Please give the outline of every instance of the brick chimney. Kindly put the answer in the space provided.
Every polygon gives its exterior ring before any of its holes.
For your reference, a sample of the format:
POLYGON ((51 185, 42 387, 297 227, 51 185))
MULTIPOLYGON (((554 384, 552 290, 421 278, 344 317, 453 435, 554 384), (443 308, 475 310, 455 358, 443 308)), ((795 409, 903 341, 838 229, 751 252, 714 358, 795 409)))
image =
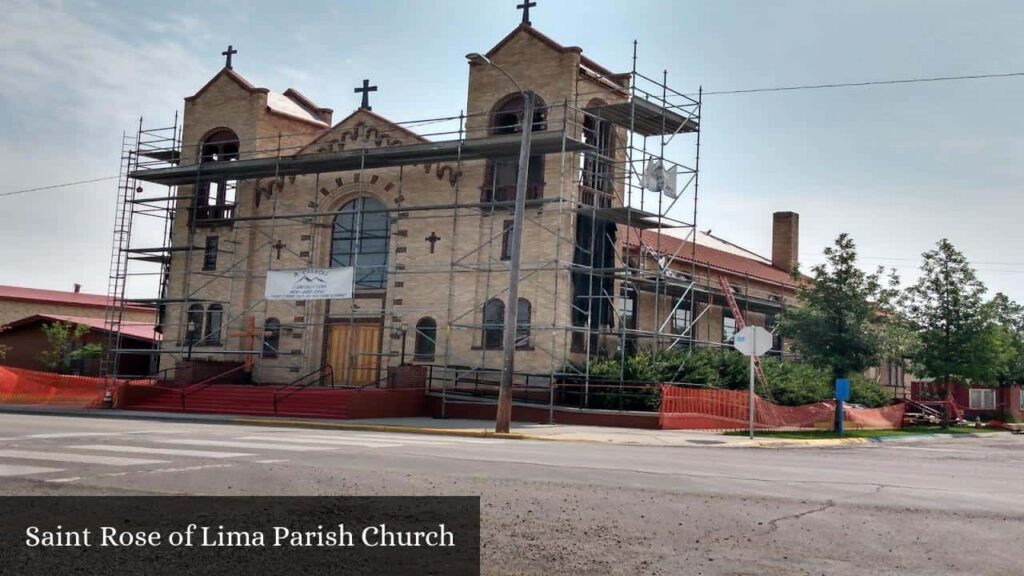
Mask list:
POLYGON ((79 283, 74 283, 74 293, 80 293, 81 288, 81 284, 79 283))
POLYGON ((799 215, 794 212, 774 212, 773 217, 772 254, 772 266, 790 273, 798 263, 799 239, 799 215))

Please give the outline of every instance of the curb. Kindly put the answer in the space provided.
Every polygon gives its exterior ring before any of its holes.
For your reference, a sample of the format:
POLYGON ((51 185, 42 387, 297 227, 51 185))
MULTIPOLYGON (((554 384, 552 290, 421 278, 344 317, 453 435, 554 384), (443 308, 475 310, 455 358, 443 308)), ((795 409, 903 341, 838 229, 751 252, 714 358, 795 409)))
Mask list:
POLYGON ((258 426, 277 427, 293 427, 315 429, 329 429, 417 434, 485 438, 493 438, 523 440, 536 440, 545 438, 516 433, 500 433, 483 430, 470 430, 443 428, 432 428, 390 425, 360 424, 334 423, 317 421, 264 419, 241 417, 231 421, 232 423, 258 426))

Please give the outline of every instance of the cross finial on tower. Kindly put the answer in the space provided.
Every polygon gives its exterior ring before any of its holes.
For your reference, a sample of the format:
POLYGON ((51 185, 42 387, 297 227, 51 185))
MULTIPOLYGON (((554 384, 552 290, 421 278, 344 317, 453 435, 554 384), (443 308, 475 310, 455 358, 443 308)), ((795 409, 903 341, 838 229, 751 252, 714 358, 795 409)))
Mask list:
POLYGON ((532 22, 530 21, 529 12, 530 8, 537 5, 536 1, 532 2, 528 0, 524 0, 522 4, 517 4, 517 9, 523 10, 522 20, 522 24, 529 26, 532 26, 532 22))
POLYGON ((377 91, 378 87, 369 85, 369 80, 364 78, 362 86, 363 87, 354 89, 354 93, 362 93, 362 100, 360 108, 367 110, 372 110, 372 108, 369 104, 369 92, 377 91))
POLYGON ((232 45, 229 45, 226 51, 222 52, 222 55, 226 56, 225 68, 229 69, 233 69, 232 64, 232 55, 237 54, 237 50, 234 50, 232 45))

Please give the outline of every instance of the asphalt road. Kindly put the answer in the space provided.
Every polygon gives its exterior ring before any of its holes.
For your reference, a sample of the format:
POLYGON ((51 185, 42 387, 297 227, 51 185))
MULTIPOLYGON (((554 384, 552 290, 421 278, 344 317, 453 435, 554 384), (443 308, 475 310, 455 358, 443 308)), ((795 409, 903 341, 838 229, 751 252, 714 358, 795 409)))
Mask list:
POLYGON ((0 414, 0 494, 399 495, 482 495, 483 574, 520 575, 581 574, 747 574, 751 575, 1024 574, 1024 437, 1000 434, 995 437, 831 448, 666 448, 145 421, 0 414))

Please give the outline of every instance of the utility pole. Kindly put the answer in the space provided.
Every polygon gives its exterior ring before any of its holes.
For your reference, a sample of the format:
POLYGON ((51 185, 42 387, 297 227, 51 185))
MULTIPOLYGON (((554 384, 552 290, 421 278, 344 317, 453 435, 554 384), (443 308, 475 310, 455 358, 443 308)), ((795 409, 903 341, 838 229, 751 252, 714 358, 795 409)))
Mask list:
POLYGON ((495 431, 499 433, 509 433, 510 427, 512 404, 511 390, 514 371, 515 355, 518 326, 518 293, 522 242, 529 162, 534 109, 533 92, 523 91, 523 102, 522 134, 516 187, 510 255, 509 282, 503 338, 503 361, 496 416, 495 431))

